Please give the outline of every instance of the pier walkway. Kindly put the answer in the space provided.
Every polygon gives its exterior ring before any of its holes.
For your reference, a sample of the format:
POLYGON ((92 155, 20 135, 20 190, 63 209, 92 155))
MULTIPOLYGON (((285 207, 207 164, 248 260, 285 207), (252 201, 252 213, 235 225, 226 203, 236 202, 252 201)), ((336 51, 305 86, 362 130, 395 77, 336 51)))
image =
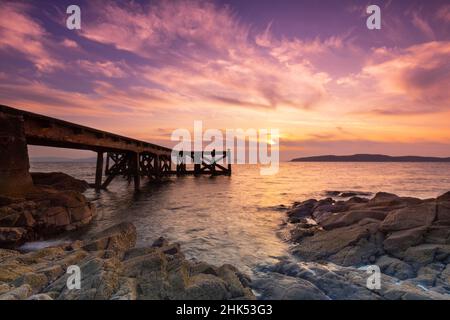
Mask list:
MULTIPOLYGON (((54 118, 6 106, 0 105, 0 151, 18 153, 19 144, 14 145, 14 141, 20 141, 21 137, 14 139, 14 135, 24 135, 26 145, 32 145, 87 150, 97 152, 97 161, 94 188, 99 189, 105 189, 112 181, 116 177, 121 175, 127 177, 129 181, 134 180, 135 189, 139 190, 141 177, 146 177, 157 180, 164 176, 171 175, 181 176, 189 174, 198 175, 204 174, 217 175, 231 175, 231 167, 229 155, 226 151, 208 151, 185 152, 181 150, 174 150, 177 159, 176 169, 172 171, 172 149, 162 146, 100 130, 54 118), (11 123, 15 123, 13 133, 1 129, 2 126, 11 127, 11 123), (187 169, 188 158, 194 160, 193 169, 187 169), (219 164, 220 159, 224 164, 219 164)), ((0 173, 12 169, 6 167, 9 162, 0 160, 0 173)), ((24 157, 28 161, 27 153, 24 157)))

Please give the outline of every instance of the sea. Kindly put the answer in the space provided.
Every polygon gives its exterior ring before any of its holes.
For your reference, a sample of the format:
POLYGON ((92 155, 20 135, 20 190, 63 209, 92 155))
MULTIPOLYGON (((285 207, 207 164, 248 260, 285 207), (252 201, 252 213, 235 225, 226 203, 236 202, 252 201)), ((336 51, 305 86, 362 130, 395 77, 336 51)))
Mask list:
MULTIPOLYGON (((161 235, 170 241, 180 243, 182 250, 188 258, 206 262, 216 265, 231 264, 250 275, 262 265, 271 264, 289 255, 289 244, 282 235, 285 229, 286 208, 296 201, 301 201, 311 198, 324 198, 331 191, 351 191, 369 193, 369 197, 380 191, 421 198, 435 197, 450 190, 450 163, 384 163, 318 162, 309 163, 297 162, 280 163, 279 172, 273 175, 261 175, 258 165, 234 165, 231 176, 172 177, 159 183, 150 182, 143 179, 141 191, 135 194, 133 184, 122 178, 116 178, 106 190, 98 192, 90 188, 84 195, 97 206, 97 215, 93 223, 80 233, 73 235, 64 235, 59 239, 52 239, 52 243, 72 237, 88 237, 103 229, 123 221, 133 222, 137 229, 137 246, 149 246, 161 235)), ((31 171, 42 172, 62 172, 93 183, 95 175, 95 163, 42 163, 31 163, 31 171)))

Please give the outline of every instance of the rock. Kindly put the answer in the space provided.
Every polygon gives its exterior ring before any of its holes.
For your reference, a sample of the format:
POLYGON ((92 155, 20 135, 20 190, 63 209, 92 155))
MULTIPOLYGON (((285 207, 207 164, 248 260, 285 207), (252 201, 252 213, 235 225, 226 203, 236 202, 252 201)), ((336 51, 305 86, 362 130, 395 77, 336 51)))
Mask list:
POLYGON ((382 192, 376 194, 374 198, 370 199, 367 205, 368 207, 377 208, 390 211, 397 209, 402 208, 406 206, 417 205, 423 202, 421 199, 409 197, 400 197, 394 194, 382 192))
POLYGON ((394 201, 397 201, 399 197, 396 195, 391 193, 383 192, 379 192, 369 201, 369 205, 373 205, 386 204, 386 203, 390 204, 394 201))
MULTIPOLYGON (((370 249, 370 255, 380 250, 380 245, 377 240, 377 230, 380 223, 375 220, 365 219, 354 225, 349 226, 316 233, 312 236, 304 238, 300 242, 293 250, 294 254, 307 261, 318 261, 329 258, 332 261, 344 263, 348 264, 350 261, 342 262, 342 255, 334 256, 344 249, 348 250, 355 246, 359 253, 363 253, 365 249, 370 249), (359 242, 364 239, 367 241, 359 242)), ((358 259, 362 258, 366 259, 358 255, 358 259)), ((364 261, 360 261, 362 264, 364 261)))
POLYGON ((317 226, 304 227, 300 225, 296 225, 290 232, 290 237, 291 241, 296 242, 300 242, 303 238, 312 236, 316 233, 322 231, 321 227, 317 226))
POLYGON ((426 243, 445 244, 450 244, 450 228, 447 226, 431 225, 427 230, 426 234, 424 236, 424 240, 426 243))
POLYGON ((70 214, 66 207, 58 206, 60 207, 51 207, 47 208, 44 212, 39 218, 39 223, 43 224, 45 228, 47 233, 55 233, 62 230, 71 223, 70 214))
POLYGON ((58 190, 48 186, 39 186, 24 194, 24 198, 14 198, 14 200, 6 201, 7 205, 0 207, 0 227, 5 227, 24 228, 26 231, 26 239, 31 240, 46 237, 68 230, 74 230, 83 226, 89 223, 95 215, 96 211, 94 206, 86 200, 84 196, 77 191, 69 190, 58 190))
POLYGON ((4 246, 8 246, 17 245, 21 242, 25 240, 25 237, 27 233, 27 230, 23 228, 11 227, 0 227, 0 245, 4 246))
POLYGON ((330 298, 309 281, 299 278, 291 277, 276 273, 271 273, 262 278, 255 281, 255 286, 260 293, 263 299, 274 300, 329 300, 330 298))
POLYGON ((300 218, 309 217, 312 215, 314 209, 317 202, 318 201, 314 199, 310 199, 300 203, 287 212, 288 218, 290 222, 300 221, 299 220, 300 218))
POLYGON ((169 245, 169 242, 163 237, 159 237, 157 240, 156 239, 152 245, 152 247, 164 247, 169 245))
POLYGON ((138 296, 137 287, 137 283, 136 279, 132 278, 129 278, 123 277, 119 279, 119 288, 115 294, 111 297, 111 300, 137 300, 138 296))
POLYGON ((185 288, 184 298, 192 300, 223 300, 231 298, 227 291, 225 282, 221 279, 212 275, 208 274, 199 274, 191 278, 189 285, 185 288))
POLYGON ((26 299, 31 295, 32 291, 31 287, 29 285, 25 284, 17 288, 14 288, 8 292, 4 293, 5 294, 0 295, 0 300, 22 300, 26 299))
POLYGON ((34 184, 44 186, 50 186, 58 190, 71 190, 76 191, 82 193, 89 188, 89 184, 85 181, 74 178, 68 175, 61 172, 42 173, 38 172, 32 172, 31 175, 34 184))
POLYGON ((31 296, 26 300, 54 300, 49 295, 45 294, 36 294, 31 296))
POLYGON ((362 210, 353 210, 342 213, 332 215, 320 221, 320 225, 326 230, 330 230, 336 228, 347 226, 354 224, 362 220, 363 219, 368 218, 382 221, 386 216, 387 213, 385 211, 373 210, 367 210, 360 209, 362 210))
POLYGON ((23 275, 12 282, 12 283, 15 287, 19 287, 26 284, 30 286, 33 293, 39 292, 40 291, 47 285, 48 281, 47 276, 46 278, 45 274, 39 273, 34 273, 30 272, 23 275))
POLYGON ((404 260, 417 268, 429 264, 433 262, 437 262, 441 261, 446 262, 450 254, 450 245, 430 244, 423 244, 411 247, 406 250, 404 256, 404 260))
POLYGON ((444 197, 437 201, 437 213, 436 222, 440 225, 450 226, 450 201, 443 201, 442 199, 446 198, 444 197))
POLYGON ((231 265, 216 267, 203 262, 194 262, 185 259, 179 244, 169 243, 163 238, 158 239, 152 247, 134 248, 136 238, 135 227, 129 223, 122 223, 105 230, 83 244, 76 243, 43 249, 26 253, 22 253, 12 250, 0 249, 0 299, 7 299, 106 299, 123 300, 146 299, 254 299, 255 297, 249 286, 251 282, 250 278, 231 265), (69 290, 66 285, 69 275, 65 272, 70 265, 79 265, 81 272, 81 290, 69 290))
POLYGON ((450 191, 447 192, 436 198, 437 201, 439 202, 444 201, 449 202, 450 200, 450 191))
POLYGON ((417 277, 412 280, 412 281, 417 282, 417 283, 427 287, 434 287, 436 283, 436 281, 438 277, 444 269, 445 267, 446 266, 440 263, 433 263, 426 266, 420 268, 417 273, 417 277))
POLYGON ((401 260, 384 255, 379 258, 376 262, 382 272, 388 275, 392 276, 401 280, 403 280, 414 277, 415 275, 414 269, 409 265, 401 260))
POLYGON ((384 249, 391 254, 398 257, 403 257, 405 250, 410 247, 418 244, 423 242, 423 236, 427 230, 427 227, 416 227, 418 228, 409 229, 405 230, 395 231, 389 234, 384 241, 383 244, 384 249))
MULTIPOLYGON (((319 207, 320 200, 315 202, 312 218, 317 222, 318 226, 307 222, 311 217, 296 218, 290 229, 291 236, 289 240, 297 244, 291 250, 303 263, 316 264, 314 268, 306 268, 295 263, 287 264, 268 270, 278 272, 286 276, 307 280, 329 298, 340 299, 358 295, 357 299, 364 297, 370 299, 450 299, 450 272, 448 268, 450 261, 450 191, 436 199, 421 200, 416 198, 402 197, 387 193, 377 193, 373 199, 365 200, 354 198, 347 201, 325 202, 319 207), (363 267, 372 264, 378 265, 382 272, 382 289, 375 294, 362 288, 367 277, 353 269, 344 268, 363 267), (337 205, 342 209, 337 212, 332 212, 337 205)), ((309 205, 315 201, 307 200, 309 205)), ((296 205, 301 207, 303 202, 296 205)))
POLYGON ((389 213, 380 226, 380 230, 387 232, 396 231, 415 228, 420 227, 427 227, 431 225, 436 217, 436 204, 433 200, 429 202, 425 202, 421 204, 408 206, 400 209, 395 210, 389 213))
POLYGON ((124 222, 119 224, 105 230, 96 235, 95 239, 92 239, 86 243, 82 248, 88 251, 110 250, 123 252, 135 246, 136 240, 136 228, 132 223, 124 222))

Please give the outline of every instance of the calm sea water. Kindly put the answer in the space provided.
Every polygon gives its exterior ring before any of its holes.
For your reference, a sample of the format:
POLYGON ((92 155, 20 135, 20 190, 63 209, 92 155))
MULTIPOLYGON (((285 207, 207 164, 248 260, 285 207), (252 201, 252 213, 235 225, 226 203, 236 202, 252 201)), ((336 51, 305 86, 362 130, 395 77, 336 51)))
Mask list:
MULTIPOLYGON (((161 184, 146 184, 144 179, 142 191, 138 194, 133 193, 133 186, 120 178, 113 181, 107 191, 97 192, 89 190, 84 194, 97 205, 98 215, 95 221, 85 232, 85 236, 122 221, 130 221, 136 225, 138 233, 138 245, 151 244, 156 238, 163 236, 170 240, 181 243, 182 249, 188 257, 219 265, 225 263, 230 263, 250 274, 258 264, 271 263, 279 257, 288 255, 288 244, 277 235, 284 218, 284 212, 277 209, 280 204, 289 205, 294 201, 323 197, 325 191, 329 190, 377 192, 381 191, 392 192, 400 195, 424 198, 435 197, 450 190, 450 163, 282 163, 278 174, 271 176, 261 176, 257 166, 234 166, 232 177, 189 177, 173 178, 161 184)), ((95 171, 95 164, 87 163, 33 163, 32 171, 48 172, 61 171, 78 178, 93 182, 95 171)))

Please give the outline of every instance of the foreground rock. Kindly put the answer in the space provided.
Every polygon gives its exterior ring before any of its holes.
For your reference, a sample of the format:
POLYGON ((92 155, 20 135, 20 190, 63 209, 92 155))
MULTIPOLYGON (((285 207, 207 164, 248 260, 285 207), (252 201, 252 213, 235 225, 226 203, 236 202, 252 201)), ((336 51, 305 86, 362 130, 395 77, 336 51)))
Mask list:
POLYGON ((261 298, 266 299, 315 300, 399 300, 410 300, 414 299, 425 300, 430 299, 449 300, 450 296, 441 288, 428 288, 413 281, 400 281, 396 278, 385 274, 381 274, 381 289, 368 289, 367 284, 367 279, 370 274, 363 268, 344 267, 329 263, 302 262, 290 261, 282 261, 275 265, 262 269, 263 273, 252 285, 261 293, 261 298))
MULTIPOLYGON (((388 277, 387 284, 400 280, 407 280, 412 286, 427 288, 428 296, 442 298, 431 294, 433 292, 446 295, 450 294, 450 192, 437 198, 424 200, 407 197, 401 197, 387 193, 378 193, 371 199, 353 197, 346 201, 336 201, 330 198, 317 201, 313 199, 294 204, 287 214, 291 229, 291 241, 297 244, 292 249, 294 254, 304 261, 319 263, 332 263, 340 267, 358 267, 366 265, 378 265, 383 273, 388 277)), ((383 299, 393 297, 380 294, 383 299)))
POLYGON ((37 239, 60 232, 77 229, 89 223, 95 215, 95 207, 89 203, 81 192, 85 191, 88 186, 86 182, 75 179, 63 173, 33 173, 32 175, 34 186, 19 197, 0 195, 0 247, 14 247, 24 241, 37 239))
POLYGON ((14 250, 0 249, 0 299, 31 299, 35 300, 58 299, 103 299, 124 300, 147 299, 255 299, 249 287, 249 279, 230 264, 217 267, 201 262, 194 262, 186 260, 178 245, 169 243, 161 237, 151 247, 135 248, 136 234, 134 226, 129 223, 122 223, 101 233, 93 239, 77 242, 64 246, 48 248, 33 252, 22 254, 14 250), (65 272, 70 265, 78 265, 81 271, 81 289, 68 290, 67 283, 69 275, 65 272))

